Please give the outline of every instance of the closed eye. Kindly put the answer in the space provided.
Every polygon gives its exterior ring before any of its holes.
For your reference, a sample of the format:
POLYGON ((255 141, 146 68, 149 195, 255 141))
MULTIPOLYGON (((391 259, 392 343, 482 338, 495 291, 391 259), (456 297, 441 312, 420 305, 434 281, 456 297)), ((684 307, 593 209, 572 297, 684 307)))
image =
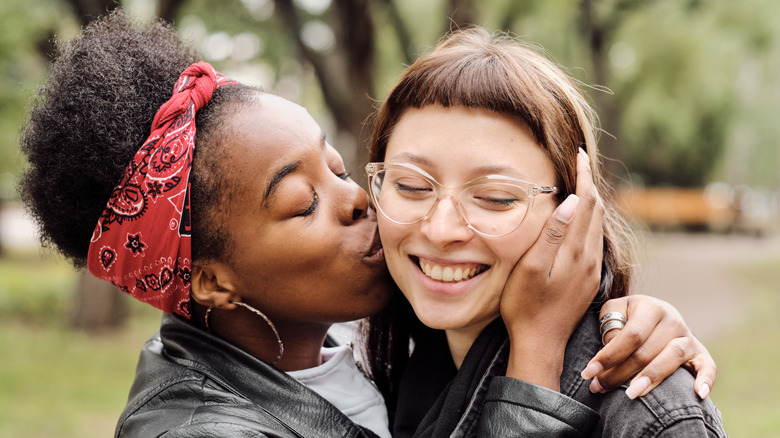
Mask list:
POLYGON ((510 206, 518 202, 520 200, 516 198, 500 198, 478 197, 473 198, 482 202, 499 206, 510 206))
POLYGON ((396 190, 404 192, 421 192, 432 191, 432 188, 428 187, 419 187, 411 186, 399 183, 396 183, 395 186, 396 190))
POLYGON ((316 210, 318 206, 319 202, 319 198, 316 192, 314 193, 313 194, 313 199, 311 205, 303 212, 296 215, 294 216, 297 217, 306 217, 314 213, 316 210))

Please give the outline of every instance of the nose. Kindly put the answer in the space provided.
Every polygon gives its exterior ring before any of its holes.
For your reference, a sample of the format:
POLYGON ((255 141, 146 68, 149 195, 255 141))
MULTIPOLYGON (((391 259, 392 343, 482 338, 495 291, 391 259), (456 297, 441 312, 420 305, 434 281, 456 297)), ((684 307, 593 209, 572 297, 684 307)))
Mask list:
POLYGON ((421 232, 429 241, 440 246, 445 246, 450 243, 455 242, 467 241, 473 237, 474 233, 467 225, 460 215, 455 204, 451 198, 445 198, 440 200, 433 206, 433 210, 428 219, 424 220, 421 224, 421 232))
POLYGON ((366 216, 369 206, 368 194, 358 185, 352 181, 339 180, 342 185, 343 196, 339 197, 342 204, 337 207, 337 216, 339 221, 345 225, 349 225, 366 216))

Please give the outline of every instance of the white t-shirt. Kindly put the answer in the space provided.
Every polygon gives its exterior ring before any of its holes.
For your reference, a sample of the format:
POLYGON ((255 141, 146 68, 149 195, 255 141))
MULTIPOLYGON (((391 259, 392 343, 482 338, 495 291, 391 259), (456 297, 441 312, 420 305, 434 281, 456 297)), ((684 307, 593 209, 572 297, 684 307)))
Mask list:
POLYGON ((323 364, 313 368, 288 372, 289 375, 308 387, 330 402, 355 423, 372 431, 382 438, 390 438, 389 423, 385 402, 381 394, 373 384, 356 366, 351 347, 347 345, 336 347, 322 347, 323 364))

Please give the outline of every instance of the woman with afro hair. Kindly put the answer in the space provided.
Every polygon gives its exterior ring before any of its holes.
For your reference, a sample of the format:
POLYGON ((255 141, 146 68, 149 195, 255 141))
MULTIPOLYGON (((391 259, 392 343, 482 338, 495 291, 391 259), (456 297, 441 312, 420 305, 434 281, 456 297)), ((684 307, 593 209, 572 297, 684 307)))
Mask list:
POLYGON ((126 293, 165 311, 160 331, 143 349, 128 403, 115 431, 117 436, 281 436, 389 436, 386 409, 381 395, 358 369, 347 346, 333 347, 326 335, 331 323, 358 319, 376 313, 388 303, 391 290, 366 193, 348 177, 339 154, 326 142, 322 131, 303 108, 259 89, 232 82, 198 60, 195 52, 181 41, 174 30, 160 21, 139 26, 119 10, 93 23, 79 36, 65 45, 53 66, 48 83, 39 91, 20 143, 31 164, 21 182, 21 195, 40 227, 44 243, 54 245, 77 266, 85 266, 126 293), (327 386, 320 383, 320 375, 334 376, 327 386), (339 394, 339 387, 350 388, 350 398, 339 394))

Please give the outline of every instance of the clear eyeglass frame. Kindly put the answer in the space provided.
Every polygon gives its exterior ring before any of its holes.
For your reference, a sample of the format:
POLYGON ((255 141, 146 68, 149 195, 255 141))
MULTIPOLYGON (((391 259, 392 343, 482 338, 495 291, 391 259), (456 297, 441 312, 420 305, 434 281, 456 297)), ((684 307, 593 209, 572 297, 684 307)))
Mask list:
POLYGON ((370 162, 365 167, 368 178, 368 189, 371 200, 377 211, 381 213, 383 217, 394 223, 401 225, 412 225, 430 219, 435 211, 440 201, 446 197, 450 198, 455 207, 460 221, 473 231, 482 236, 492 238, 505 236, 516 230, 522 223, 532 207, 533 201, 537 195, 552 194, 558 193, 558 188, 551 186, 543 186, 519 179, 501 175, 490 175, 482 176, 456 187, 448 187, 443 185, 422 169, 410 163, 396 163, 370 162), (463 192, 478 185, 496 183, 512 186, 520 189, 528 195, 528 201, 521 219, 516 224, 498 233, 485 232, 473 224, 470 220, 459 199, 463 192), (425 214, 415 220, 405 221, 390 217, 380 204, 377 191, 383 181, 377 181, 377 176, 387 170, 400 170, 414 173, 429 184, 434 191, 436 196, 431 206, 425 214), (449 193, 448 197, 443 195, 449 193))

